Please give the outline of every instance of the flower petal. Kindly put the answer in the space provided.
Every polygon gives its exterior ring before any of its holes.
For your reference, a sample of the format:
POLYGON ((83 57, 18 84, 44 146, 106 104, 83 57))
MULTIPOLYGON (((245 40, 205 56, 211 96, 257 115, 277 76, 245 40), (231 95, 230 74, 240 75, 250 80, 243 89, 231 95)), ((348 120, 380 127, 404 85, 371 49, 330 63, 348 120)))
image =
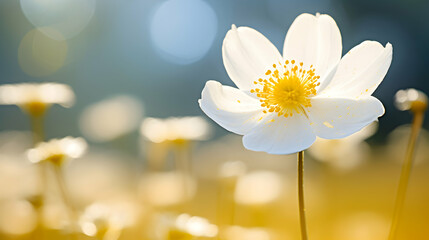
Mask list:
POLYGON ((266 118, 251 131, 243 137, 243 143, 246 149, 257 151, 263 151, 272 154, 289 154, 298 152, 306 149, 312 145, 316 138, 309 121, 303 114, 296 114, 291 117, 278 117, 275 113, 266 118))
POLYGON ((330 98, 316 97, 311 100, 312 107, 308 109, 308 113, 311 123, 316 135, 321 138, 332 139, 342 138, 350 135, 358 131, 384 114, 384 108, 381 102, 377 99, 371 96, 367 96, 359 99, 341 98, 330 98))
POLYGON ((199 104, 202 110, 212 119, 221 126, 229 131, 242 135, 247 133, 257 124, 259 119, 264 115, 260 106, 260 102, 255 98, 243 92, 238 89, 222 85, 218 82, 214 81, 208 81, 205 86, 202 92, 202 97, 199 101, 199 104))
POLYGON ((248 27, 241 27, 237 28, 233 25, 231 30, 228 31, 224 40, 222 49, 223 57, 223 61, 227 72, 232 81, 236 84, 239 89, 244 90, 250 90, 253 86, 253 82, 263 75, 272 65, 282 61, 282 58, 278 50, 270 41, 257 31, 248 27))
POLYGON ((370 96, 375 90, 381 82, 389 69, 392 59, 392 45, 389 43, 384 47, 379 43, 375 41, 364 41, 364 42, 355 47, 346 54, 340 61, 336 74, 328 86, 320 94, 325 96, 346 97, 353 97, 370 96))
POLYGON ((288 31, 285 41, 283 51, 283 55, 285 59, 294 60, 298 62, 302 62, 307 66, 313 65, 316 70, 317 75, 321 76, 322 81, 325 77, 337 65, 341 58, 342 52, 342 43, 340 31, 334 20, 328 15, 322 14, 324 15, 317 14, 316 16, 309 14, 301 14, 294 21, 288 31))

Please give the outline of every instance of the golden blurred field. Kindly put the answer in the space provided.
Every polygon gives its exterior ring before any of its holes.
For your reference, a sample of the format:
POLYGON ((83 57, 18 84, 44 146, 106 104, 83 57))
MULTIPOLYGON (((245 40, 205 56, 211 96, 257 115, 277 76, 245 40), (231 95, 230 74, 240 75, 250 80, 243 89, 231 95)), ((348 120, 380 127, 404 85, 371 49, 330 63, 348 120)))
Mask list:
MULTIPOLYGON (((298 239, 299 233, 296 188, 296 155, 276 156, 248 151, 242 147, 240 137, 230 135, 211 142, 188 142, 154 143, 142 139, 141 148, 147 153, 138 158, 131 157, 120 148, 111 149, 94 147, 83 157, 66 163, 64 170, 68 187, 80 221, 77 239, 98 239, 86 235, 93 232, 85 228, 85 213, 88 222, 98 230, 115 226, 107 224, 111 217, 115 218, 118 234, 106 235, 104 239, 276 239, 298 239), (204 237, 204 227, 193 236, 175 225, 176 217, 184 213, 205 218, 216 226, 211 237, 204 237), (176 167, 175 161, 182 151, 191 163, 185 181, 181 170, 176 167), (99 212, 88 213, 88 206, 101 205, 99 212)), ((331 163, 316 161, 312 154, 306 153, 305 174, 305 188, 309 234, 312 239, 349 239, 383 239, 387 237, 400 170, 400 161, 403 155, 400 144, 405 144, 407 129, 403 128, 396 131, 384 146, 370 146, 369 152, 352 167, 344 168, 331 163)), ((52 173, 48 174, 46 197, 43 207, 39 209, 34 198, 37 194, 37 170, 34 165, 30 165, 23 153, 31 146, 31 134, 18 132, 6 132, 1 134, 0 191, 0 227, 2 239, 49 239, 69 239, 69 217, 59 192, 58 186, 52 173), (38 211, 43 213, 43 221, 37 222, 38 211)), ((398 239, 424 239, 427 234, 429 189, 425 187, 428 180, 428 155, 424 145, 420 144, 416 156, 417 160, 412 173, 404 211, 400 224, 398 239)), ((346 162, 354 152, 346 152, 341 156, 346 162)), ((427 133, 423 132, 420 138, 421 144, 427 141, 427 133)))

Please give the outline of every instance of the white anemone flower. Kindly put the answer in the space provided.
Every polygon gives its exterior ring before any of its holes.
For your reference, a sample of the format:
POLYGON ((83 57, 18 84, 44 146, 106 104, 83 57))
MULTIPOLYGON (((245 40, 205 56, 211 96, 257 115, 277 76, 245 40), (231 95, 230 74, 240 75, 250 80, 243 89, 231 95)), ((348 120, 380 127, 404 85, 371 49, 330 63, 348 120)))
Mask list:
POLYGON ((36 116, 43 114, 46 109, 53 104, 59 104, 64 107, 70 107, 74 104, 75 98, 74 92, 68 85, 55 83, 23 83, 19 84, 8 84, 0 86, 0 105, 17 105, 30 114, 36 116))
POLYGON ((27 155, 30 162, 35 163, 46 161, 61 165, 66 159, 71 158, 73 159, 81 157, 86 151, 87 147, 86 141, 82 138, 77 138, 67 137, 62 139, 53 139, 48 142, 42 142, 38 144, 35 148, 28 150, 27 155))
POLYGON ((223 44, 223 60, 227 73, 238 88, 224 86, 216 81, 208 81, 202 92, 202 96, 199 102, 201 108, 207 115, 224 128, 239 135, 244 135, 243 144, 247 149, 275 154, 289 154, 307 149, 316 140, 316 136, 327 139, 336 139, 348 136, 358 131, 384 114, 385 110, 381 102, 371 95, 386 75, 392 59, 392 45, 388 43, 385 47, 375 41, 365 41, 352 49, 342 58, 342 44, 340 32, 334 20, 328 15, 320 15, 302 14, 295 19, 286 36, 282 56, 274 45, 259 32, 249 27, 232 27, 225 37, 223 44))

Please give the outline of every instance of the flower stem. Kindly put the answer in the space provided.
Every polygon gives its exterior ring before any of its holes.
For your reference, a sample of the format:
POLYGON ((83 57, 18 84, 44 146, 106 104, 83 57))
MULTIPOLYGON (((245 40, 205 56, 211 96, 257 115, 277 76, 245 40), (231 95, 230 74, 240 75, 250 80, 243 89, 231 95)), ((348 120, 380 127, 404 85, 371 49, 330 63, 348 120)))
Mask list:
POLYGON ((303 184, 304 166, 304 153, 305 152, 301 151, 298 154, 298 193, 299 213, 300 220, 301 238, 303 240, 307 240, 308 238, 307 234, 306 219, 305 215, 304 198, 304 188, 303 184))
MULTIPOLYGON (((46 168, 45 163, 41 162, 37 164, 39 179, 39 196, 35 196, 37 200, 36 199, 36 203, 32 203, 37 211, 37 219, 38 223, 36 228, 33 234, 38 239, 44 239, 43 220, 43 212, 44 198, 46 189, 47 177, 46 168)), ((43 115, 37 116, 30 115, 31 126, 33 137, 33 146, 36 147, 38 143, 42 142, 44 140, 43 119, 43 115)))
POLYGON ((72 239, 77 239, 77 236, 75 230, 77 222, 77 213, 75 208, 71 200, 69 193, 68 193, 62 172, 61 166, 56 164, 53 164, 54 170, 55 175, 57 179, 58 186, 64 202, 69 212, 70 224, 72 229, 71 230, 71 235, 70 235, 72 239))
POLYGON ((176 156, 175 156, 177 172, 178 172, 182 182, 183 186, 183 192, 184 196, 183 203, 184 203, 183 208, 186 209, 190 206, 189 202, 191 198, 191 187, 188 180, 191 175, 190 166, 189 167, 190 161, 190 146, 188 142, 183 142, 185 143, 181 143, 176 146, 176 156))
POLYGON ((43 116, 34 116, 30 115, 32 131, 33 133, 33 139, 34 145, 35 147, 38 143, 43 141, 44 139, 43 120, 43 116))
MULTIPOLYGON (((45 141, 44 140, 43 119, 43 115, 41 116, 34 116, 30 115, 32 131, 33 135, 33 144, 35 148, 39 142, 45 141)), ((45 188, 47 181, 46 165, 42 162, 40 162, 36 164, 39 172, 39 186, 40 194, 42 198, 42 204, 43 202, 43 197, 45 192, 45 188)))
POLYGON ((411 133, 408 144, 404 162, 403 164, 399 182, 392 221, 388 240, 394 240, 396 236, 398 228, 399 220, 402 212, 409 180, 414 156, 416 142, 423 123, 424 115, 424 111, 413 111, 414 116, 411 129, 411 133))

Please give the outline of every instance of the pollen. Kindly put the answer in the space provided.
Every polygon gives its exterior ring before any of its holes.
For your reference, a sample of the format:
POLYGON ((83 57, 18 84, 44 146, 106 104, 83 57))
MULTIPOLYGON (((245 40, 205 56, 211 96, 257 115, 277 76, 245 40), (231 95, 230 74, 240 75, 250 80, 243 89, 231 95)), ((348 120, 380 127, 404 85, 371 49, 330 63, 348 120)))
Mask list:
POLYGON ((282 64, 272 64, 273 69, 266 70, 265 79, 261 78, 254 82, 255 86, 251 91, 257 95, 262 107, 264 107, 263 113, 276 113, 280 116, 288 117, 294 114, 303 114, 307 116, 305 109, 311 107, 311 98, 317 94, 316 87, 320 85, 318 81, 320 77, 315 74, 315 70, 312 65, 306 69, 303 62, 296 63, 296 60, 287 60, 282 64))

